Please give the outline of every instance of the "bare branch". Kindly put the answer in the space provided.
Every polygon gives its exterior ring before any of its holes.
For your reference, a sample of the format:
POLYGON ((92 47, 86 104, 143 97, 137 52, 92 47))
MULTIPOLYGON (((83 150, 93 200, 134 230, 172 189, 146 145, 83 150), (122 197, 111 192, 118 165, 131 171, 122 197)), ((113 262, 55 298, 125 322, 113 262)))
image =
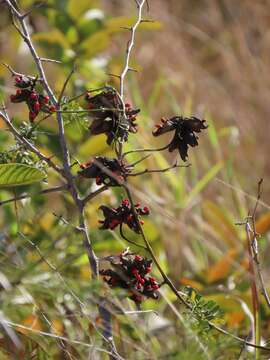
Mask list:
MULTIPOLYGON (((69 151, 67 145, 65 136, 63 116, 61 112, 56 112, 56 114, 58 125, 59 139, 63 157, 63 172, 61 169, 61 173, 67 181, 69 188, 71 194, 79 212, 80 221, 79 221, 83 236, 83 241, 88 257, 93 277, 97 277, 99 273, 98 270, 98 259, 93 250, 86 223, 84 213, 84 204, 80 198, 71 172, 69 151)), ((40 80, 44 88, 47 93, 52 104, 59 110, 58 101, 47 80, 43 67, 42 61, 33 45, 31 37, 24 19, 24 15, 21 15, 10 0, 5 0, 5 1, 14 17, 16 18, 20 26, 19 28, 14 20, 14 25, 28 47, 38 70, 40 80)), ((114 345, 112 336, 110 336, 105 340, 112 350, 113 357, 119 359, 120 357, 117 353, 114 345)), ((8 124, 14 134, 18 135, 17 131, 9 121, 8 124)), ((28 142, 28 146, 31 146, 32 150, 40 155, 40 153, 28 142)), ((99 310, 102 317, 102 309, 100 306, 99 310)), ((59 171, 59 169, 52 163, 53 167, 59 171)), ((49 161, 44 155, 44 160, 49 161)), ((107 335, 106 329, 103 334, 107 335)))
POLYGON ((23 19, 30 15, 33 11, 47 4, 40 2, 40 3, 36 3, 32 5, 34 6, 29 10, 23 14, 21 15, 23 19))
POLYGON ((54 63, 61 64, 62 62, 63 61, 48 58, 40 57, 40 61, 45 62, 54 63))
MULTIPOLYGON (((26 24, 24 17, 15 7, 10 0, 5 0, 13 15, 16 18, 20 25, 21 29, 16 25, 15 20, 13 23, 17 30, 20 34, 27 45, 32 56, 35 62, 40 77, 40 81, 43 85, 53 105, 57 107, 58 103, 57 99, 52 90, 47 80, 43 67, 42 62, 34 46, 26 24)), ((79 203, 80 201, 74 184, 72 175, 70 171, 70 159, 65 137, 63 118, 61 113, 57 113, 57 118, 59 134, 59 138, 62 151, 63 155, 63 167, 64 169, 63 174, 70 186, 70 190, 75 203, 79 203)))
POLYGON ((146 169, 142 171, 141 172, 128 174, 128 176, 137 176, 149 173, 163 173, 171 170, 177 168, 186 167, 190 167, 191 165, 192 164, 182 165, 178 165, 176 162, 175 164, 167 168, 161 169, 154 169, 152 170, 146 169))
POLYGON ((124 224, 120 224, 120 234, 123 239, 128 242, 131 243, 131 244, 136 246, 142 248, 147 251, 148 249, 143 245, 137 243, 131 240, 130 240, 124 235, 123 231, 123 227, 122 225, 124 224))
MULTIPOLYGON (((7 68, 13 77, 14 76, 24 76, 24 74, 19 73, 14 70, 10 65, 2 62, 1 64, 7 68)), ((28 78, 36 81, 40 81, 41 79, 39 78, 27 75, 28 78)))
POLYGON ((57 186, 52 188, 46 189, 43 190, 37 193, 31 194, 25 194, 9 199, 1 201, 0 202, 0 206, 13 202, 21 200, 28 198, 32 198, 37 195, 48 194, 48 193, 59 192, 69 189, 67 185, 60 185, 62 186, 57 186))
POLYGON ((8 127, 11 132, 18 141, 23 144, 31 151, 37 155, 40 159, 44 161, 51 167, 61 175, 63 176, 63 170, 58 167, 51 159, 51 158, 46 156, 39 151, 31 142, 22 136, 12 123, 4 107, 3 110, 4 111, 0 111, 0 115, 8 127))
POLYGON ((107 187, 106 185, 102 187, 95 191, 88 194, 82 201, 84 206, 92 199, 101 193, 107 190, 108 189, 108 185, 107 187))
POLYGON ((142 16, 143 8, 146 2, 146 0, 141 0, 141 2, 135 0, 138 8, 138 15, 136 23, 134 24, 130 30, 131 32, 131 37, 128 43, 128 45, 126 55, 125 63, 124 67, 120 76, 120 96, 123 101, 124 97, 124 81, 127 74, 130 69, 130 65, 129 67, 131 53, 134 47, 135 43, 135 34, 138 27, 142 21, 142 16))
POLYGON ((58 104, 60 107, 61 102, 67 86, 69 81, 74 73, 75 71, 75 66, 73 66, 72 69, 69 74, 65 81, 62 89, 58 99, 58 104))
POLYGON ((149 152, 156 152, 166 150, 169 146, 169 144, 163 147, 157 148, 138 149, 136 149, 128 151, 124 153, 123 152, 122 158, 123 158, 128 155, 132 153, 149 152))

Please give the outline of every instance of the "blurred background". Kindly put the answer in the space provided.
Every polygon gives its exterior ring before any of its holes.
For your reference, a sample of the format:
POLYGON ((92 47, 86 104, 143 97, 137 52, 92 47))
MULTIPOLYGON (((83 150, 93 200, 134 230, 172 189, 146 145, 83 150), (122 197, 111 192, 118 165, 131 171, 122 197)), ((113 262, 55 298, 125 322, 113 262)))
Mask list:
MULTIPOLYGON (((200 135, 199 146, 190 150, 189 160, 192 166, 160 174, 148 174, 132 179, 131 186, 136 199, 151 208, 151 215, 144 225, 145 231, 165 270, 178 286, 190 285, 208 299, 215 300, 225 312, 222 324, 242 337, 248 336, 253 322, 245 228, 234 224, 244 220, 256 203, 258 179, 263 178, 263 195, 257 211, 257 231, 261 234, 259 241, 261 267, 268 287, 270 274, 269 270, 270 188, 268 180, 270 169, 269 159, 270 5, 268 0, 249 1, 217 0, 149 0, 149 9, 145 7, 144 18, 151 21, 143 23, 136 34, 135 46, 131 59, 131 66, 139 72, 129 72, 125 82, 125 99, 141 109, 138 134, 130 136, 130 140, 125 149, 157 147, 166 145, 171 135, 153 138, 151 132, 162 116, 191 115, 205 118, 210 128, 200 135)), ((3 316, 17 324, 33 327, 38 330, 49 331, 86 342, 88 338, 99 344, 100 340, 89 323, 98 324, 98 315, 92 305, 95 300, 95 291, 101 291, 102 284, 89 282, 88 263, 80 242, 72 227, 77 219, 70 197, 66 193, 43 196, 36 196, 29 200, 1 206, 0 283, 3 316), (91 321, 80 316, 82 311, 69 289, 75 292, 92 312, 91 321), (53 271, 42 259, 31 242, 38 245, 47 260, 54 264, 58 272, 53 271), (63 225, 60 218, 62 214, 72 225, 63 225)), ((121 74, 124 64, 126 47, 130 34, 124 27, 131 26, 136 20, 136 1, 118 0, 48 0, 44 6, 35 9, 27 19, 33 40, 41 56, 61 61, 61 63, 43 63, 50 83, 58 94, 74 63, 77 69, 65 93, 68 98, 108 83, 118 88, 119 82, 115 75, 121 74)), ((146 310, 156 309, 160 316, 140 315, 130 319, 116 316, 114 328, 120 352, 129 359, 190 359, 191 350, 195 359, 235 359, 241 348, 239 344, 219 336, 202 340, 203 351, 192 326, 184 329, 178 307, 171 293, 164 289, 160 301, 147 301, 142 308, 146 310), (220 351, 224 347, 229 352, 225 355, 220 351), (171 313, 174 305, 178 315, 171 313)), ((66 115, 65 120, 66 132, 73 160, 86 161, 95 155, 113 156, 112 149, 107 146, 104 135, 91 137, 88 130, 88 119, 83 115, 66 115)), ((1 1, 0 24, 0 58, 19 72, 36 75, 36 69, 26 47, 12 25, 10 15, 1 1)), ((117 205, 123 195, 119 188, 107 191, 88 205, 87 212, 93 244, 98 257, 120 252, 126 246, 116 233, 99 231, 97 222, 101 215, 98 209, 101 204, 117 205)), ((14 81, 5 66, 0 66, 0 95, 18 126, 28 118, 24 105, 10 105, 9 96, 14 93, 14 81)), ((41 123, 37 133, 39 147, 46 153, 61 159, 55 118, 51 117, 41 123)), ((24 336, 38 348, 48 349, 48 343, 52 344, 48 358, 65 359, 68 355, 57 342, 36 336, 29 331, 13 327, 18 333, 21 341, 28 344, 24 336)), ((177 153, 158 152, 154 154, 137 167, 141 168, 162 169, 180 159, 177 153)), ((261 327, 265 340, 269 335, 269 311, 261 298, 261 327)), ((1 123, 0 152, 12 147, 13 140, 5 130, 5 124, 1 123)), ((85 358, 86 350, 64 342, 67 351, 77 358, 85 358)), ((5 333, 0 339, 4 357, 11 350, 12 338, 5 333)), ((40 184, 15 190, 17 195, 23 192, 37 192, 47 184, 40 184)), ((82 194, 96 187, 91 181, 84 180, 79 184, 82 194)), ((59 178, 49 170, 48 186, 59 185, 59 178)), ((19 5, 26 11, 34 6, 33 0, 22 0, 19 5)), ((4 190, 0 193, 1 201, 14 196, 14 190, 4 190)), ((82 98, 69 109, 81 109, 85 105, 82 98)), ((127 301, 124 306, 133 310, 133 302, 127 301)), ((140 158, 133 154, 128 157, 131 162, 140 158)), ((247 353, 243 358, 247 359, 253 354, 247 353)), ((79 167, 74 166, 74 175, 79 167)), ((130 233, 130 238, 137 239, 130 233)))

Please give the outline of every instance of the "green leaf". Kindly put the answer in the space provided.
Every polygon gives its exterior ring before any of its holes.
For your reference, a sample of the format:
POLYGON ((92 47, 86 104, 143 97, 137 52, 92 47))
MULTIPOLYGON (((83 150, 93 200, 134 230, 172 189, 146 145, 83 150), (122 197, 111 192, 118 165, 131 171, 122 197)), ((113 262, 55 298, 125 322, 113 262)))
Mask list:
POLYGON ((32 184, 38 182, 42 181, 45 177, 44 172, 34 167, 23 164, 10 163, 8 164, 0 164, 0 187, 13 187, 32 184))

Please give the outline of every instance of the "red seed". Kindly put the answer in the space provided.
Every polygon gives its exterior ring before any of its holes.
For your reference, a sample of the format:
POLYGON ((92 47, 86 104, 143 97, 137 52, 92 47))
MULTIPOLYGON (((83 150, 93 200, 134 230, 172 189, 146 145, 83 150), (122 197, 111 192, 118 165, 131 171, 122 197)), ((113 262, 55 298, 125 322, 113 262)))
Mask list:
POLYGON ((47 96, 45 96, 44 99, 43 99, 45 104, 48 104, 49 100, 49 97, 47 96))
POLYGON ((99 185, 103 182, 102 181, 101 177, 97 176, 96 179, 96 184, 99 185))
POLYGON ((143 211, 147 214, 149 214, 150 211, 148 207, 146 205, 143 209, 143 211))
POLYGON ((29 120, 32 121, 36 118, 37 114, 38 113, 32 112, 30 112, 29 115, 29 120))
POLYGON ((129 206, 129 200, 127 199, 125 199, 122 201, 122 205, 127 206, 129 206))
POLYGON ((21 95, 22 91, 21 89, 17 89, 16 94, 17 95, 21 95))
POLYGON ((127 221, 132 221, 133 217, 132 213, 131 215, 130 213, 127 217, 127 221))
POLYGON ((13 101, 14 101, 16 97, 13 93, 13 95, 10 95, 10 100, 13 101))
POLYGON ((15 82, 18 83, 20 83, 22 80, 22 76, 16 76, 15 78, 15 82))
POLYGON ((139 203, 135 204, 135 207, 140 207, 140 205, 142 204, 139 203))
POLYGON ((33 107, 35 111, 35 112, 39 112, 40 108, 40 103, 39 102, 35 102, 33 106, 33 107))
POLYGON ((140 282, 143 286, 145 282, 145 281, 141 276, 140 282))
POLYGON ((135 257, 135 261, 142 261, 142 257, 140 255, 136 255, 135 257))
POLYGON ((151 277, 149 277, 149 280, 152 284, 155 283, 155 278, 151 277))
POLYGON ((152 287, 155 291, 156 290, 159 288, 159 285, 157 284, 153 284, 152 287))
POLYGON ((132 274, 136 275, 134 274, 138 274, 138 269, 134 268, 131 270, 132 274))
POLYGON ((109 227, 112 231, 119 223, 119 221, 117 219, 113 219, 109 225, 109 227))
POLYGON ((151 290, 152 288, 152 286, 150 285, 148 285, 144 288, 147 290, 151 290))
POLYGON ((147 273, 151 272, 151 267, 146 267, 145 272, 147 273))
POLYGON ((142 302, 143 298, 143 297, 139 295, 135 295, 134 298, 135 301, 138 302, 142 302))
POLYGON ((37 93, 33 92, 30 94, 30 98, 33 100, 38 100, 38 96, 37 93))
POLYGON ((56 111, 56 107, 53 105, 52 106, 51 105, 49 109, 51 112, 55 112, 56 111))
POLYGON ((140 220, 140 224, 143 225, 144 225, 144 221, 142 220, 140 220))

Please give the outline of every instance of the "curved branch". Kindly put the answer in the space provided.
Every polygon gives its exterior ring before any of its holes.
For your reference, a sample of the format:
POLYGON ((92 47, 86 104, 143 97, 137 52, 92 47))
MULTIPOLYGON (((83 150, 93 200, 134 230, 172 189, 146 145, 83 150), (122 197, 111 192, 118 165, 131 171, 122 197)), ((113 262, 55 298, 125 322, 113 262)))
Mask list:
POLYGON ((128 177, 131 176, 137 176, 142 175, 148 173, 164 173, 170 170, 177 168, 184 167, 190 167, 191 165, 192 164, 182 165, 178 165, 176 162, 175 164, 167 168, 161 169, 154 169, 152 170, 146 169, 140 172, 136 173, 132 173, 127 175, 128 177))
POLYGON ((136 149, 128 151, 122 154, 122 158, 123 158, 128 155, 132 153, 149 152, 157 152, 162 151, 168 149, 170 144, 167 145, 163 147, 157 148, 138 149, 136 149))
POLYGON ((56 192, 60 192, 68 189, 68 186, 66 185, 60 185, 62 186, 57 186, 52 188, 46 189, 43 190, 37 193, 31 194, 26 194, 22 195, 12 198, 6 200, 0 201, 0 206, 13 202, 21 200, 28 198, 31 198, 37 195, 39 195, 51 193, 56 192))
POLYGON ((132 242, 134 241, 128 239, 123 233, 123 227, 122 225, 124 224, 120 224, 120 234, 123 239, 128 242, 131 243, 131 244, 136 246, 142 248, 147 251, 147 248, 144 246, 135 242, 132 242))

